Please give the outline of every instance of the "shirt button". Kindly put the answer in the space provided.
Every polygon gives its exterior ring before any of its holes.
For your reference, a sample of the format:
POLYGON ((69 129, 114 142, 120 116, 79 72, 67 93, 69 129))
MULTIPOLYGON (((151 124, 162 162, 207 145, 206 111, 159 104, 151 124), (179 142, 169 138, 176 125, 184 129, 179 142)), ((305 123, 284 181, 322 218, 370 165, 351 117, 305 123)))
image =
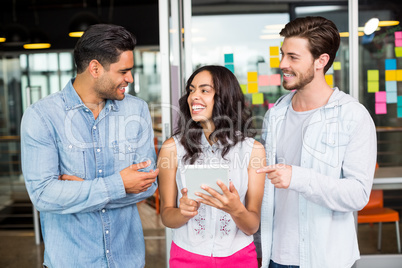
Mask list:
POLYGON ((85 109, 86 112, 89 112, 89 109, 85 109))
POLYGON ((109 252, 109 250, 106 250, 107 255, 109 252))
POLYGON ((102 170, 100 168, 99 173, 102 173, 102 170))
POLYGON ((70 145, 67 147, 71 149, 72 147, 72 145, 70 145))
POLYGON ((93 126, 94 131, 97 127, 95 126, 93 126))
POLYGON ((102 209, 102 213, 105 213, 106 210, 104 209, 102 209))
POLYGON ((110 231, 106 230, 106 234, 110 233, 108 232, 110 231))
POLYGON ((102 151, 98 148, 97 151, 98 152, 102 151))

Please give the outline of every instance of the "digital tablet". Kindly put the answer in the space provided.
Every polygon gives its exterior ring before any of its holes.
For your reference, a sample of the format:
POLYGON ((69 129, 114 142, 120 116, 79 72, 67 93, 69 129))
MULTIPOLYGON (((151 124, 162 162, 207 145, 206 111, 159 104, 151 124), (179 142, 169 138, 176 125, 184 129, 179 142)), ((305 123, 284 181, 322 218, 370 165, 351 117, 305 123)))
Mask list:
POLYGON ((221 181, 229 188, 229 167, 221 165, 212 165, 214 166, 206 165, 185 165, 181 172, 183 179, 183 187, 188 189, 188 198, 189 198, 194 200, 201 197, 195 195, 195 192, 199 192, 209 194, 201 188, 201 185, 206 185, 213 189, 222 194, 223 193, 221 189, 217 184, 217 180, 221 181))

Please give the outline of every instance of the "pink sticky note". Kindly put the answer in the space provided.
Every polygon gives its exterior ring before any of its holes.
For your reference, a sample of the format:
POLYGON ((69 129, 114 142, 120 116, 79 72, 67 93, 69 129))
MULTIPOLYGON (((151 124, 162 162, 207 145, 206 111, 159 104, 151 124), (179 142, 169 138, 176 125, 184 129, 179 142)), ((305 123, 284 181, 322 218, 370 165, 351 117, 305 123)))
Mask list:
POLYGON ((269 78, 269 85, 279 86, 281 83, 281 75, 279 74, 272 74, 274 75, 270 75, 269 78))
POLYGON ((269 103, 268 105, 268 109, 272 108, 274 105, 274 103, 269 103))
POLYGON ((395 46, 398 47, 402 47, 402 39, 395 39, 395 46))
POLYGON ((258 85, 261 86, 268 86, 269 84, 269 76, 267 75, 259 75, 258 78, 258 85))
POLYGON ((384 91, 378 91, 380 92, 376 92, 375 95, 375 102, 378 103, 385 103, 386 101, 386 92, 384 91))
POLYGON ((395 35, 395 39, 402 39, 402 31, 398 31, 394 33, 395 35))
POLYGON ((375 103, 375 113, 378 114, 386 114, 387 112, 387 107, 386 103, 375 103))

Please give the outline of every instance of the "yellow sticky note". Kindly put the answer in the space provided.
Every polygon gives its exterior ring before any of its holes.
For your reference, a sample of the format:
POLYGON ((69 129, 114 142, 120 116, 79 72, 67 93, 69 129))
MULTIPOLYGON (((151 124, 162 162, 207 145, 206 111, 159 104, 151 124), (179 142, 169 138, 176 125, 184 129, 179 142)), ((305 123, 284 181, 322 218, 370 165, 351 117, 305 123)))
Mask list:
POLYGON ((341 62, 334 62, 333 65, 333 69, 336 70, 341 70, 341 62))
POLYGON ((402 81, 402 69, 400 70, 396 70, 396 81, 402 81))
POLYGON ((385 70, 385 80, 388 81, 396 81, 396 70, 385 70))
POLYGON ((252 94, 252 104, 255 105, 263 104, 264 102, 264 98, 263 93, 254 93, 256 94, 252 94))
POLYGON ((402 57, 402 47, 395 47, 395 53, 396 57, 402 57))
POLYGON ((279 62, 279 57, 271 57, 270 60, 270 67, 273 68, 279 68, 280 60, 279 62))
POLYGON ((247 81, 250 82, 257 82, 258 78, 258 73, 256 72, 248 72, 247 75, 247 81))
POLYGON ((325 79, 328 85, 333 86, 333 75, 325 75, 325 79))
POLYGON ((247 85, 248 93, 257 93, 258 91, 258 83, 248 83, 247 85))
POLYGON ((272 46, 274 47, 270 47, 270 56, 279 56, 279 47, 277 46, 272 46))
POLYGON ((247 94, 247 85, 245 84, 240 84, 241 89, 243 93, 243 94, 247 94))
POLYGON ((367 73, 368 81, 378 81, 379 79, 379 71, 377 70, 368 70, 367 73))
POLYGON ((379 82, 377 81, 368 81, 368 92, 371 93, 378 92, 379 90, 379 82))

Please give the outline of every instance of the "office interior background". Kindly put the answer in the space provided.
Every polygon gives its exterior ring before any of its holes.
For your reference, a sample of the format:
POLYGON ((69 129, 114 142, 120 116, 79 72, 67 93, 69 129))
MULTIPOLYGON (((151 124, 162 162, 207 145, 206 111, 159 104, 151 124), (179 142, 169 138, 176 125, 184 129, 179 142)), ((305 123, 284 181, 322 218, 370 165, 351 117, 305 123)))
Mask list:
MULTIPOLYGON (((138 96, 148 102, 153 122, 156 149, 172 134, 177 116, 177 101, 184 89, 184 82, 196 68, 208 64, 224 65, 234 73, 240 82, 248 104, 253 110, 255 127, 260 131, 264 114, 285 91, 281 85, 280 57, 279 50, 282 40, 278 32, 293 18, 308 16, 322 16, 332 20, 338 27, 341 37, 341 44, 333 66, 326 75, 327 82, 356 97, 369 111, 377 127, 378 163, 378 177, 375 181, 374 188, 383 191, 384 206, 402 214, 402 3, 398 0, 300 1, 258 0, 247 1, 231 0, 2 0, 0 13, 0 267, 41 267, 43 248, 35 221, 36 212, 33 208, 25 189, 20 160, 20 122, 25 109, 32 103, 48 95, 61 90, 76 73, 72 52, 78 38, 69 36, 70 31, 79 31, 93 23, 111 23, 124 26, 137 36, 137 45, 134 52, 135 66, 133 70, 134 83, 128 87, 127 93, 138 96), (26 45, 34 42, 47 44, 47 48, 33 49, 26 45), (370 32, 369 25, 375 25, 370 32)), ((378 250, 377 245, 379 229, 377 224, 357 224, 362 259, 355 267, 402 267, 402 257, 398 252, 395 223, 384 223, 382 230, 382 248, 378 250)), ((158 194, 141 204, 142 217, 147 248, 147 267, 166 267, 166 254, 170 235, 158 218, 158 194)))

